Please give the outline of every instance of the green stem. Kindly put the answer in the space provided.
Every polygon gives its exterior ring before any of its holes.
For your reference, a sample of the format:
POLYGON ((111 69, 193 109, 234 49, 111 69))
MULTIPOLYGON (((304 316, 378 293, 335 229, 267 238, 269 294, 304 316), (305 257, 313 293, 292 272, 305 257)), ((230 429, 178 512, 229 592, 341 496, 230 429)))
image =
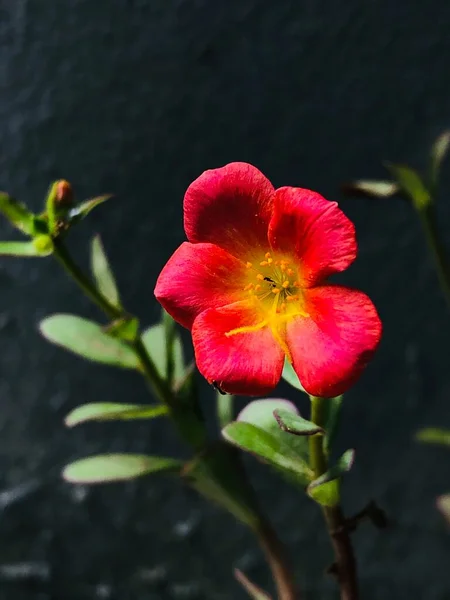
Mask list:
MULTIPOLYGON (((322 507, 326 524, 334 550, 337 576, 340 587, 340 594, 341 600, 359 600, 357 577, 356 562, 346 520, 339 504, 332 507, 322 507)), ((324 439, 322 435, 315 435, 309 437, 310 464, 315 476, 319 477, 328 469, 328 460, 323 443, 324 439)), ((311 421, 322 427, 325 425, 325 411, 327 399, 311 396, 311 421)))
POLYGON ((441 289, 450 309, 450 269, 445 248, 441 240, 438 227, 434 202, 432 200, 424 206, 418 206, 415 202, 415 207, 418 213, 425 235, 429 249, 434 261, 441 289))

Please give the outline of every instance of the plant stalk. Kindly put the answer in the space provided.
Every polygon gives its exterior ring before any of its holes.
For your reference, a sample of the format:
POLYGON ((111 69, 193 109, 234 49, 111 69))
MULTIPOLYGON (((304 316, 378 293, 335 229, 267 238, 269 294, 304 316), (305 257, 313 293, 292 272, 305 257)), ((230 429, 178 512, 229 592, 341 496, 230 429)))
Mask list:
POLYGON ((266 519, 261 518, 259 527, 256 533, 259 541, 260 546, 264 553, 271 570, 273 579, 276 586, 278 600, 300 600, 301 597, 295 583, 291 570, 288 566, 285 555, 285 549, 271 525, 266 519))
MULTIPOLYGON (((346 521, 340 505, 330 507, 322 506, 326 524, 333 548, 335 557, 335 565, 337 578, 340 588, 340 600, 358 600, 359 596, 357 577, 357 565, 346 521)), ((328 469, 328 458, 325 452, 323 442, 323 435, 315 435, 309 437, 310 461, 311 467, 316 477, 321 475, 328 469)), ((311 421, 320 426, 324 427, 324 410, 327 399, 311 396, 311 421)))

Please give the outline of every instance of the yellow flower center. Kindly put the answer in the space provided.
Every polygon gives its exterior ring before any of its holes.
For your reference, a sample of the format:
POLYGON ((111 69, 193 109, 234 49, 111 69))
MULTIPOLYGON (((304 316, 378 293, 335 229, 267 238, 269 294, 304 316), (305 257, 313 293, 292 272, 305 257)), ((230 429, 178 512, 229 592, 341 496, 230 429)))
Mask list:
POLYGON ((226 333, 227 337, 242 333, 253 332, 268 326, 271 330, 275 338, 284 350, 287 357, 291 360, 290 353, 284 338, 285 322, 296 316, 309 317, 308 313, 304 309, 303 293, 300 287, 297 266, 285 257, 273 257, 271 253, 267 252, 262 259, 253 260, 246 263, 247 273, 242 288, 255 305, 257 312, 261 314, 261 321, 253 325, 236 328, 226 333))
POLYGON ((274 259, 269 251, 262 260, 256 263, 250 261, 246 263, 248 274, 248 282, 244 287, 244 291, 261 303, 263 309, 270 312, 272 316, 281 315, 306 314, 300 308, 302 301, 300 285, 298 281, 298 272, 296 266, 292 264, 290 260, 285 258, 274 259))

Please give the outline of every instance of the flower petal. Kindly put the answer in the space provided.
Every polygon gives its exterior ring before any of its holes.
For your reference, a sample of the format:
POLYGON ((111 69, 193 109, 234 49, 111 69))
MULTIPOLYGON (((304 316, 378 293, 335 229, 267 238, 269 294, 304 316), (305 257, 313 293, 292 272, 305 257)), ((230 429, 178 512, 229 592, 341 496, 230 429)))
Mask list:
POLYGON ((357 252, 354 225, 338 207, 337 203, 328 201, 316 192, 300 188, 284 187, 276 190, 274 198, 274 212, 269 227, 269 238, 272 248, 289 254, 294 250, 299 261, 300 281, 303 286, 309 287, 322 281, 333 273, 345 270, 354 260, 357 252))
POLYGON ((267 178, 256 168, 250 164, 237 162, 217 169, 206 171, 189 186, 184 199, 184 226, 189 241, 194 243, 201 242, 211 242, 227 250, 236 256, 242 256, 250 246, 260 246, 264 248, 268 247, 267 232, 272 210, 274 188, 267 178))
POLYGON ((274 338, 269 328, 263 325, 263 317, 249 302, 239 302, 222 308, 206 310, 195 319, 192 330, 192 334, 197 365, 200 372, 210 383, 215 382, 222 390, 230 393, 256 396, 269 393, 276 385, 280 379, 284 361, 284 353, 274 338), (242 328, 249 328, 244 332, 236 332, 242 328))
POLYGON ((212 244, 207 243, 195 244, 184 242, 175 252, 164 267, 158 278, 154 292, 157 299, 168 313, 178 322, 185 327, 190 329, 196 316, 212 306, 219 307, 241 300, 244 292, 238 287, 238 283, 245 275, 246 269, 244 264, 224 250, 212 244))
POLYGON ((305 290, 305 306, 311 316, 294 318, 286 327, 286 337, 293 361, 293 366, 305 390, 312 395, 327 397, 333 397, 344 393, 358 378, 373 354, 380 340, 382 326, 376 310, 370 299, 362 292, 339 286, 330 285, 305 290))

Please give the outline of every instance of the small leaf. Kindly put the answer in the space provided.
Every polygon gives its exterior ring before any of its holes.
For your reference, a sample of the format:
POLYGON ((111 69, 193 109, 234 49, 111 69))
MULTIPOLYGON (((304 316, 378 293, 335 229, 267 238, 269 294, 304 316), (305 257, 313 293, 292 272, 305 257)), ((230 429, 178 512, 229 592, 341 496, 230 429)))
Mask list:
POLYGON ((299 380, 299 379, 290 362, 285 358, 284 369, 283 367, 282 377, 285 381, 295 388, 301 391, 306 393, 306 392, 299 380))
POLYGON ((436 140, 432 147, 430 155, 431 162, 430 169, 430 177, 432 185, 436 186, 438 181, 441 165, 448 151, 450 144, 450 131, 444 131, 436 140))
POLYGON ((450 524, 450 494, 440 496, 437 500, 437 504, 438 508, 444 516, 448 523, 450 524))
POLYGON ((392 181, 380 180, 357 180, 342 186, 344 193, 361 196, 371 196, 379 198, 386 198, 395 195, 400 189, 398 184, 392 181))
POLYGON ((268 432, 272 435, 279 439, 282 444, 288 444, 296 456, 300 456, 304 461, 309 462, 309 446, 307 437, 301 436, 293 436, 281 430, 277 421, 274 415, 274 410, 279 409, 291 412, 294 416, 299 414, 297 407, 291 402, 287 400, 278 398, 270 398, 251 401, 238 415, 237 421, 250 423, 268 432))
POLYGON ((41 256, 38 249, 34 245, 33 241, 21 242, 8 242, 0 242, 0 256, 10 256, 33 257, 37 257, 41 256))
POLYGON ((150 419, 168 414, 168 407, 164 405, 151 406, 114 403, 89 403, 78 407, 71 411, 65 419, 65 426, 72 427, 76 425, 90 421, 136 420, 137 419, 150 419))
POLYGON ((253 600, 271 600, 271 597, 267 594, 258 586, 249 580, 247 576, 240 570, 236 568, 234 571, 235 578, 242 586, 253 600))
POLYGON ((446 446, 450 446, 450 430, 443 429, 437 428, 425 428, 417 433, 416 439, 422 442, 446 446))
POLYGON ((3 192, 0 192, 0 210, 14 227, 26 234, 31 235, 34 233, 34 215, 27 209, 25 205, 16 201, 7 194, 3 192))
POLYGON ((131 342, 135 341, 138 335, 139 323, 138 319, 136 318, 123 317, 114 321, 108 325, 104 329, 105 333, 113 337, 119 338, 126 341, 131 342))
POLYGON ((100 196, 85 201, 79 205, 73 208, 68 211, 68 217, 70 222, 74 224, 84 218, 95 208, 106 201, 113 197, 111 196, 113 195, 108 194, 100 196))
POLYGON ((175 459, 155 456, 151 456, 135 454, 105 454, 93 456, 76 461, 68 465, 63 472, 63 478, 67 481, 73 483, 90 484, 125 481, 158 472, 175 472, 180 470, 184 464, 180 461, 175 459))
POLYGON ((254 497, 246 482, 245 475, 239 457, 234 448, 229 447, 223 443, 219 442, 211 447, 188 463, 183 470, 182 475, 187 478, 191 485, 195 489, 205 497, 214 502, 232 514, 240 521, 252 528, 258 527, 259 519, 254 497))
POLYGON ((281 430, 291 434, 302 436, 308 436, 318 434, 325 434, 324 430, 316 424, 305 419, 304 419, 299 415, 288 410, 276 409, 273 414, 281 430))
POLYGON ((41 333, 47 340, 89 360, 123 368, 140 369, 140 362, 133 349, 123 342, 105 333, 100 325, 77 316, 66 314, 56 314, 41 321, 40 326, 41 333))
POLYGON ((399 185, 403 190, 411 199, 417 210, 422 210, 429 206, 431 202, 431 196, 424 183, 418 173, 408 166, 402 165, 387 164, 387 166, 390 171, 397 180, 399 185))
MULTIPOLYGON (((142 339, 147 351, 155 365, 160 375, 167 381, 168 375, 168 367, 166 353, 166 330, 163 322, 146 329, 142 335, 142 339)), ((179 334, 175 331, 173 343, 173 379, 175 382, 183 377, 185 371, 183 349, 179 334)))
POLYGON ((334 506, 339 503, 339 478, 351 469, 354 461, 354 449, 349 449, 340 458, 337 463, 322 475, 309 484, 307 490, 308 495, 321 505, 326 506, 334 506))
POLYGON ((103 246, 103 245, 99 236, 95 236, 92 241, 91 254, 91 269, 93 274, 99 291, 113 306, 120 308, 120 301, 119 294, 115 279, 103 246))
MULTIPOLYGON (((291 480, 295 481, 303 486, 309 483, 313 477, 309 467, 306 463, 285 440, 270 433, 252 424, 244 422, 232 422, 222 430, 222 435, 227 441, 245 451, 249 452, 279 470, 291 480)), ((289 434, 282 432, 285 436, 290 437, 289 434)))

